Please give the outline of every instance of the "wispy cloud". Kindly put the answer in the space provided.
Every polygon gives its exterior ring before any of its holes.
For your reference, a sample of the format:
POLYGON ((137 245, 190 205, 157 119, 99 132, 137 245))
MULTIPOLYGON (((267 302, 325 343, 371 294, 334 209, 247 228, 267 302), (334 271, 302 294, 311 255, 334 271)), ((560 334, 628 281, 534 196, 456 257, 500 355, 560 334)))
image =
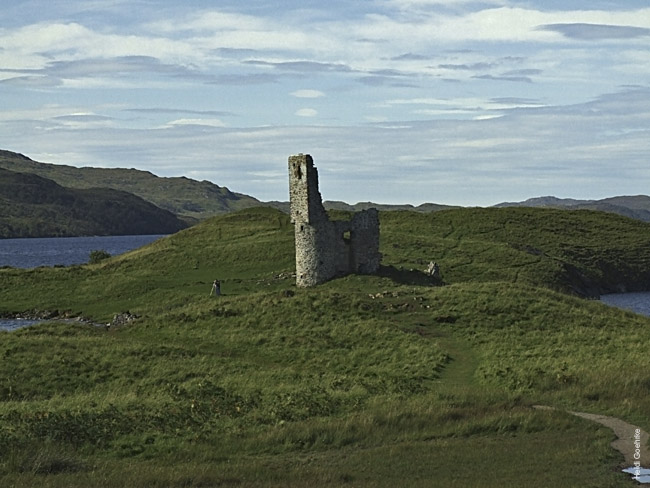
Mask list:
POLYGON ((495 67, 497 63, 478 62, 480 63, 466 64, 444 64, 438 65, 439 68, 447 70, 474 71, 482 71, 489 70, 495 67))
POLYGON ((224 122, 219 119, 211 118, 213 119, 199 118, 184 118, 171 121, 166 125, 167 127, 178 126, 196 126, 219 127, 225 127, 224 122))
POLYGON ((56 77, 48 76, 28 75, 30 76, 22 76, 10 77, 0 80, 0 84, 11 85, 21 87, 38 89, 49 88, 53 88, 61 86, 63 83, 61 79, 56 77))
POLYGON ((50 120, 65 128, 77 130, 81 130, 111 128, 114 124, 114 118, 91 113, 75 113, 71 114, 54 117, 50 120))
POLYGON ((426 55, 413 53, 404 53, 391 58, 391 61, 424 61, 433 59, 435 57, 426 55))
POLYGON ((206 84, 219 85, 242 86, 255 85, 274 84, 279 82, 282 76, 266 73, 246 73, 242 74, 236 73, 238 74, 221 74, 212 76, 204 79, 206 84))
POLYGON ((352 68, 346 65, 338 63, 327 63, 303 60, 301 61, 288 61, 276 62, 260 60, 250 60, 245 62, 243 64, 261 66, 266 66, 279 69, 280 70, 307 73, 331 72, 348 73, 353 71, 352 68))
POLYGON ((112 120, 112 118, 106 116, 89 113, 78 113, 76 114, 70 114, 53 117, 54 120, 64 121, 83 122, 103 122, 112 120))
POLYGON ((223 111, 207 111, 183 109, 163 108, 128 108, 123 111, 144 114, 185 114, 206 116, 215 116, 219 117, 224 116, 230 116, 235 115, 231 112, 223 111))
POLYGON ((284 164, 289 153, 312 152, 324 174, 326 198, 389 201, 440 201, 444 203, 487 203, 544 193, 574 192, 586 185, 593 196, 634 191, 650 181, 647 168, 650 66, 650 9, 640 1, 557 4, 534 0, 382 0, 367 2, 284 2, 275 6, 223 0, 215 6, 203 1, 93 0, 86 2, 25 1, 6 4, 0 24, 0 146, 52 162, 103 166, 136 165, 164 174, 196 174, 264 199, 285 198, 284 164), (436 194, 431 193, 430 181, 436 181, 436 194))
POLYGON ((650 28, 646 28, 626 26, 579 23, 571 23, 569 24, 553 24, 541 26, 537 29, 557 32, 568 38, 589 41, 607 40, 616 39, 628 39, 650 37, 650 28))
POLYGON ((297 98, 317 98, 324 97, 325 95, 322 91, 310 89, 301 89, 303 90, 299 90, 289 93, 293 96, 297 98))
POLYGON ((295 114, 296 115, 300 117, 314 117, 318 115, 318 111, 314 109, 310 108, 303 108, 296 111, 295 114))
POLYGON ((125 74, 148 72, 151 73, 159 73, 176 76, 189 73, 188 69, 177 65, 165 64, 158 59, 150 56, 123 56, 125 57, 74 60, 76 61, 59 61, 50 63, 42 70, 50 75, 58 76, 62 78, 73 78, 103 75, 119 76, 125 74))
MULTIPOLYGON (((602 96, 585 104, 535 108, 536 100, 522 100, 529 106, 510 111, 501 109, 504 115, 500 118, 477 121, 464 120, 415 122, 391 127, 387 125, 314 127, 294 126, 244 129, 219 127, 215 124, 171 124, 164 130, 137 131, 138 138, 128 137, 124 130, 112 129, 85 133, 85 141, 79 141, 70 127, 61 127, 58 131, 41 130, 33 156, 48 155, 54 140, 67 159, 97 161, 106 166, 119 166, 124 160, 153 162, 146 168, 161 175, 179 174, 190 159, 194 173, 264 199, 286 199, 285 162, 289 154, 308 151, 313 154, 323 175, 323 193, 327 199, 422 202, 429 201, 464 204, 484 204, 548 193, 594 197, 634 192, 642 193, 648 177, 647 154, 650 149, 650 88, 638 88, 602 96), (251 173, 269 172, 277 174, 277 178, 252 178, 251 173), (101 152, 103 145, 119 148, 117 153, 101 152), (615 173, 604 171, 614 159, 618 169, 615 173), (434 193, 430 181, 436 181, 434 193), (336 145, 322 143, 334 140, 336 145)), ((498 104, 518 105, 521 100, 492 100, 498 104)), ((431 106, 438 101, 418 100, 431 106)), ((8 129, 6 121, 1 126, 3 134, 8 129)), ((460 102, 442 101, 459 107, 460 102)), ((463 104, 471 107, 472 99, 463 104)))
POLYGON ((516 82, 527 83, 531 83, 534 81, 530 77, 526 76, 499 75, 494 75, 487 74, 483 75, 477 75, 473 77, 477 79, 499 81, 516 82))

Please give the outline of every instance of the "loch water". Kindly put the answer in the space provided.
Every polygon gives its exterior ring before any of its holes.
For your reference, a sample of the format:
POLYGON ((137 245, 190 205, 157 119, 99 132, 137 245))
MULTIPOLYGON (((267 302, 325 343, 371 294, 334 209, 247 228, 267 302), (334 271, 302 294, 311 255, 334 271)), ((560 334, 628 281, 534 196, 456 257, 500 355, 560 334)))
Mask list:
POLYGON ((105 236, 83 237, 37 238, 9 239, 0 239, 0 267, 7 266, 18 268, 32 268, 42 266, 54 266, 61 265, 65 266, 88 263, 90 252, 94 250, 103 250, 112 255, 118 255, 145 245, 164 236, 160 235, 136 235, 134 236, 105 236))
MULTIPOLYGON (((143 246, 165 236, 161 235, 136 235, 132 236, 71 237, 65 238, 35 238, 13 239, 0 239, 0 267, 7 266, 18 268, 33 268, 41 266, 66 266, 88 263, 91 250, 104 250, 113 256, 118 255, 143 246)), ((11 331, 38 323, 39 321, 20 319, 0 319, 0 331, 11 331)))
POLYGON ((12 331, 38 323, 40 322, 36 320, 18 319, 0 319, 0 331, 12 331))
POLYGON ((601 296, 601 301, 608 305, 627 310, 641 315, 650 316, 650 292, 634 292, 630 293, 625 293, 607 294, 601 296))

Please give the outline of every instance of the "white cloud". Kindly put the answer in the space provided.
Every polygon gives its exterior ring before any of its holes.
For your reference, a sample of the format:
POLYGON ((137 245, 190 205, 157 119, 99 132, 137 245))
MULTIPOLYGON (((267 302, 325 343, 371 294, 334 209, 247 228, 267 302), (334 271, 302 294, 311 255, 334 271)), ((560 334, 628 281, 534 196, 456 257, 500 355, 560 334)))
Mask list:
POLYGON ((396 106, 414 106, 410 109, 412 114, 427 115, 440 118, 451 117, 456 117, 460 115, 471 115, 474 120, 498 117, 502 115, 496 111, 508 110, 521 107, 537 107, 545 105, 539 101, 513 97, 509 97, 493 99, 483 99, 475 97, 469 97, 467 98, 450 98, 446 99, 438 98, 429 98, 395 99, 385 101, 380 106, 388 108, 396 106))
POLYGON ((19 120, 26 121, 34 121, 52 119, 65 116, 83 113, 91 113, 80 106, 66 106, 55 104, 48 104, 35 108, 31 108, 9 109, 0 111, 0 121, 10 122, 19 120))
MULTIPOLYGON (((647 155, 650 151, 650 89, 636 89, 605 96, 586 104, 562 107, 528 108, 507 112, 500 118, 476 121, 464 120, 429 121, 385 128, 378 126, 296 126, 257 128, 223 128, 198 118, 199 125, 192 124, 192 119, 157 130, 89 129, 80 134, 70 126, 51 131, 6 120, 0 122, 0 147, 19 148, 30 157, 48 162, 73 163, 77 162, 108 167, 128 165, 137 160, 139 167, 163 176, 186 174, 190 171, 207 175, 216 183, 266 200, 287 198, 286 157, 299 152, 312 153, 322 177, 321 188, 325 199, 419 203, 427 201, 452 204, 483 205, 547 194, 580 198, 598 198, 620 194, 648 193, 647 155), (51 153, 51 147, 57 147, 57 156, 51 153)), ((55 108, 50 108, 50 114, 61 113, 55 108)))
MULTIPOLYGON (((118 33, 109 29, 93 30, 77 22, 43 22, 14 29, 3 29, 0 33, 4 49, 0 51, 0 66, 4 69, 26 70, 44 68, 53 62, 111 59, 138 56, 150 57, 168 65, 191 66, 198 70, 229 67, 236 68, 239 62, 221 55, 219 49, 225 49, 274 54, 266 69, 284 62, 313 61, 326 65, 348 66, 353 70, 370 72, 407 66, 414 73, 435 77, 439 72, 420 59, 389 61, 407 53, 419 52, 440 54, 453 43, 483 41, 532 42, 567 42, 561 29, 547 26, 590 24, 623 26, 650 29, 650 9, 630 11, 564 11, 544 12, 530 8, 517 8, 502 6, 505 2, 491 2, 498 7, 471 11, 472 2, 455 1, 409 0, 388 3, 408 10, 407 6, 465 5, 459 14, 433 9, 414 16, 393 16, 372 12, 360 19, 321 20, 313 19, 302 24, 287 24, 277 19, 217 11, 207 11, 177 18, 146 23, 144 29, 134 29, 130 32, 118 33)), ((265 66, 259 63, 255 68, 262 73, 265 66)))
POLYGON ((435 11, 414 13, 413 16, 394 17, 387 15, 369 15, 364 23, 349 26, 352 37, 387 41, 381 48, 400 53, 433 48, 432 42, 440 42, 447 44, 453 42, 485 41, 530 42, 559 42, 565 40, 564 36, 558 32, 546 31, 539 28, 546 25, 574 23, 622 25, 644 28, 650 28, 650 9, 622 12, 600 11, 563 11, 545 12, 529 8, 518 8, 504 6, 454 14, 435 11))
POLYGON ((648 87, 650 61, 644 29, 650 29, 650 8, 634 9, 618 5, 607 11, 603 0, 588 11, 565 5, 553 10, 539 0, 379 0, 292 10, 286 2, 276 8, 222 0, 217 8, 205 9, 206 1, 141 0, 134 9, 127 0, 112 0, 57 9, 45 0, 30 0, 30 8, 11 6, 11 12, 22 12, 23 25, 0 28, 0 146, 53 162, 101 165, 138 164, 164 174, 213 174, 214 181, 268 200, 285 198, 283 172, 288 154, 311 151, 324 174, 325 198, 479 203, 518 198, 507 191, 527 192, 524 197, 553 192, 553 184, 576 190, 588 180, 594 193, 606 174, 615 174, 608 195, 648 185, 640 169, 647 160, 650 120, 647 89, 629 90, 624 94, 601 96, 627 86, 648 87), (628 183, 615 172, 626 167, 628 183), (57 100, 61 105, 43 105, 43 100, 57 100), (436 180, 436 193, 431 195, 430 182, 436 180), (398 160, 408 169, 395 167, 398 160))
POLYGON ((318 115, 318 111, 314 109, 310 108, 302 108, 295 112, 295 115, 302 117, 314 117, 318 115))
POLYGON ((64 115, 53 118, 52 121, 68 129, 82 130, 108 128, 113 127, 115 124, 112 118, 91 113, 76 113, 74 114, 64 115))
POLYGON ((561 24, 551 24, 539 27, 537 29, 557 32, 568 38, 589 41, 594 41, 616 39, 629 39, 646 37, 650 37, 650 29, 647 28, 598 24, 576 23, 565 23, 561 24))
POLYGON ((0 34, 4 49, 0 51, 0 66, 4 69, 24 70, 44 68, 53 62, 69 62, 90 59, 105 59, 138 56, 146 56, 168 62, 181 62, 187 64, 205 59, 203 52, 199 50, 190 42, 156 37, 103 33, 97 32, 74 22, 72 23, 40 23, 13 30, 5 29, 0 34))
POLYGON ((227 125, 219 119, 212 118, 208 119, 202 118, 182 118, 184 119, 179 119, 169 122, 166 127, 177 126, 197 126, 220 127, 224 127, 227 125))
MULTIPOLYGON (((386 4, 401 10, 410 10, 414 8, 433 7, 441 7, 439 6, 449 7, 462 6, 470 4, 476 4, 476 0, 387 0, 386 4)), ((486 0, 482 3, 485 5, 489 5, 504 6, 510 3, 508 0, 486 0)))
POLYGON ((306 89, 301 89, 303 90, 298 90, 290 93, 290 96, 291 95, 298 98, 317 98, 324 97, 325 95, 326 94, 318 90, 306 89))
POLYGON ((224 31, 264 31, 272 29, 271 23, 261 18, 249 15, 219 11, 204 11, 199 13, 195 12, 189 15, 183 16, 181 18, 167 19, 151 22, 144 26, 148 30, 160 34, 166 34, 190 31, 194 33, 212 33, 224 31))

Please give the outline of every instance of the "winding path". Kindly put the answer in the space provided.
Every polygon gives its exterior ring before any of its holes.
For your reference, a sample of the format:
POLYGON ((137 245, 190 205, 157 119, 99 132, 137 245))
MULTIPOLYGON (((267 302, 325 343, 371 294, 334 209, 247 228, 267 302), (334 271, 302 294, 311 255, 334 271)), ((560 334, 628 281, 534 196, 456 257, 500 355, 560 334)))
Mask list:
MULTIPOLYGON (((633 466, 636 461, 641 461, 641 465, 645 467, 650 467, 650 454, 646 447, 650 437, 648 433, 638 427, 628 423, 618 418, 607 416, 589 413, 568 411, 568 413, 588 420, 596 422, 612 430, 617 438, 611 444, 612 447, 622 453, 625 459, 626 467, 633 466), (637 453, 637 448, 635 445, 635 434, 637 430, 640 432, 640 459, 635 459, 635 453, 637 453)), ((541 405, 536 405, 532 408, 540 410, 556 410, 555 408, 541 405)))

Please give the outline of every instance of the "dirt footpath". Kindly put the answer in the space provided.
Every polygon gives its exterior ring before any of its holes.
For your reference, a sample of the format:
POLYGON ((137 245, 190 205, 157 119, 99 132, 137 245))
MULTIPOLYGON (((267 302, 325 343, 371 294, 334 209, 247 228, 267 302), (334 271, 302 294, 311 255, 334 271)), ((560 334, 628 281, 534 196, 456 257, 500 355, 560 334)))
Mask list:
MULTIPOLYGON (((618 418, 595 414, 580 412, 567 411, 569 413, 582 418, 596 422, 611 429, 618 438, 611 443, 612 447, 622 453, 625 459, 626 467, 632 467, 636 461, 640 461, 643 467, 650 468, 650 454, 647 448, 649 434, 643 430, 618 418), (640 448, 638 444, 634 444, 636 440, 640 440, 640 448)), ((532 407, 541 410, 556 410, 555 408, 541 405, 536 405, 532 407)))
POLYGON ((579 412, 568 412, 574 415, 599 423, 611 429, 618 438, 611 443, 612 447, 622 453, 628 466, 633 466, 635 461, 641 461, 642 467, 650 467, 650 461, 646 447, 648 442, 649 437, 648 433, 637 427, 617 418, 594 414, 579 412), (637 431, 640 433, 640 450, 636 457, 637 448, 635 445, 635 435, 637 431))

